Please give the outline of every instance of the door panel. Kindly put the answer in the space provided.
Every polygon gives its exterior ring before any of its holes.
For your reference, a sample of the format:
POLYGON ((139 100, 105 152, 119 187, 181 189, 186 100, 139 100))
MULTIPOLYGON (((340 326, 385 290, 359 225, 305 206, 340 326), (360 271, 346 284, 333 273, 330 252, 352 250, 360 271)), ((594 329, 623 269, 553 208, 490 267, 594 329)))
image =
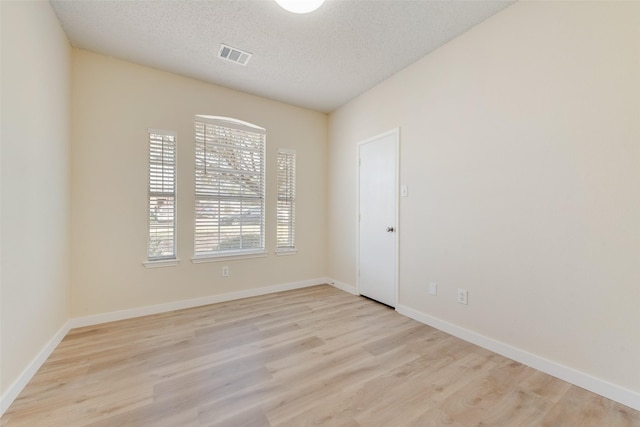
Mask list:
POLYGON ((394 307, 397 301, 397 162, 398 132, 394 131, 359 144, 359 224, 358 289, 360 294, 394 307))

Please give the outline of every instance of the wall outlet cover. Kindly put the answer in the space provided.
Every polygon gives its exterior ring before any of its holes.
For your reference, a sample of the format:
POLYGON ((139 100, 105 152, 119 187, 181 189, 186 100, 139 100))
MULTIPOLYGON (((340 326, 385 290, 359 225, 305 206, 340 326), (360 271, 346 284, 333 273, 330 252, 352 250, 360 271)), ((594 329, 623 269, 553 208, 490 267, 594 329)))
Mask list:
POLYGON ((436 296, 437 294, 437 284, 433 282, 430 282, 429 284, 428 293, 431 295, 436 296))
POLYGON ((468 303, 468 293, 466 289, 462 289, 460 287, 457 291, 457 301, 461 304, 467 305, 468 303))

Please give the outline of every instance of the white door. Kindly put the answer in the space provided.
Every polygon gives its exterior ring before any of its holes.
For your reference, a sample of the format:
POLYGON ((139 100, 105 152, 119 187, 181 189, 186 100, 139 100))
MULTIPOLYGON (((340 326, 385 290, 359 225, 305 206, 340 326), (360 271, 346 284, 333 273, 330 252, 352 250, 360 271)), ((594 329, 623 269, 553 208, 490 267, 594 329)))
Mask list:
POLYGON ((359 200, 358 235, 358 290, 360 294, 393 307, 397 304, 397 184, 397 164, 399 133, 397 129, 359 143, 359 163, 358 196, 359 200))

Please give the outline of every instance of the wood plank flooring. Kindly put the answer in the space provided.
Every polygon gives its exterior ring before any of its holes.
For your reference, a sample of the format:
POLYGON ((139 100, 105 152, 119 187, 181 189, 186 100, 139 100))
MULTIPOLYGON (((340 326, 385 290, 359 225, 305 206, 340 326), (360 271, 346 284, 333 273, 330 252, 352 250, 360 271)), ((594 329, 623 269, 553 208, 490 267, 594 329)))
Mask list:
POLYGON ((1 419, 1 426, 155 426, 390 426, 640 426, 639 412, 579 388, 400 315, 384 306, 326 285, 71 330, 1 419))

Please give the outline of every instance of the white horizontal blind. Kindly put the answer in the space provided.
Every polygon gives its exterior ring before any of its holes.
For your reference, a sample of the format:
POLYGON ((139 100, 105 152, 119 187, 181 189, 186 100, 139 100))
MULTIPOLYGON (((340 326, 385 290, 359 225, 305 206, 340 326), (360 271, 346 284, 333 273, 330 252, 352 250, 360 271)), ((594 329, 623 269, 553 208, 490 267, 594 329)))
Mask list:
POLYGON ((277 251, 289 251, 295 249, 295 178, 296 156, 295 151, 289 150, 279 150, 277 160, 277 184, 278 188, 277 211, 277 251))
POLYGON ((195 130, 195 219, 194 253, 196 257, 219 256, 264 251, 264 228, 265 134, 261 128, 249 128, 226 120, 204 119, 196 115, 195 130))
POLYGON ((147 257, 149 261, 172 259, 176 259, 176 136, 173 132, 149 129, 149 183, 148 196, 149 218, 149 232, 147 257))

